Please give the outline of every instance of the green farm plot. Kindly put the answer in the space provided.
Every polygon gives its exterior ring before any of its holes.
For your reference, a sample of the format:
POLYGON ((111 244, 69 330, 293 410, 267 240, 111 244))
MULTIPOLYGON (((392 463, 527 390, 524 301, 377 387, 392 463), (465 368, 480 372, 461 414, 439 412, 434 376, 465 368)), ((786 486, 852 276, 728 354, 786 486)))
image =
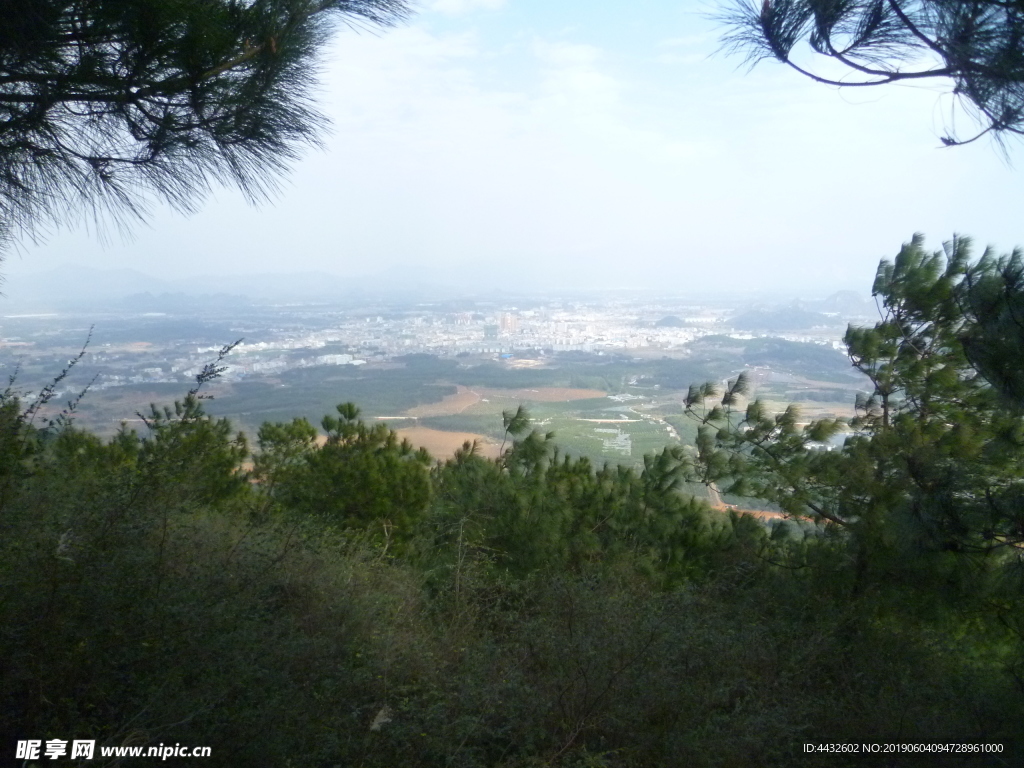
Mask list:
POLYGON ((687 445, 694 445, 696 440, 698 424, 691 418, 680 412, 676 414, 663 416, 662 418, 675 429, 681 443, 687 445))
POLYGON ((227 416, 241 428, 253 434, 264 421, 288 421, 297 417, 304 417, 318 425, 325 414, 334 414, 337 404, 353 401, 367 418, 396 414, 419 404, 440 401, 444 396, 454 393, 456 387, 385 375, 392 372, 366 372, 370 375, 340 375, 328 370, 320 375, 294 375, 283 377, 279 384, 262 381, 244 381, 234 383, 208 404, 208 410, 215 415, 227 416))
MULTIPOLYGON (((632 464, 640 463, 644 454, 659 451, 666 445, 675 443, 667 424, 652 418, 646 418, 631 410, 629 405, 605 397, 567 402, 523 402, 532 419, 534 428, 542 432, 554 432, 556 442, 563 451, 572 455, 585 456, 599 464, 606 462, 632 464)), ((479 402, 460 414, 419 419, 422 426, 441 430, 475 432, 500 440, 503 436, 502 411, 515 406, 507 401, 479 402)))
POLYGON ((558 430, 569 420, 573 420, 582 414, 598 414, 593 418, 615 418, 617 414, 605 415, 602 409, 608 407, 611 402, 604 398, 595 398, 591 400, 582 400, 567 402, 536 402, 524 401, 520 403, 495 399, 478 402, 459 414, 421 418, 419 425, 440 430, 480 433, 499 440, 504 436, 503 411, 512 410, 521 404, 529 411, 534 428, 545 432, 558 430))
POLYGON ((593 461, 602 463, 608 461, 615 463, 635 464, 641 462, 645 454, 659 451, 667 445, 675 443, 664 424, 644 419, 619 423, 583 421, 579 417, 565 416, 560 419, 555 419, 552 424, 558 444, 568 453, 586 456, 593 461))
POLYGON ((500 441, 503 435, 502 419, 500 412, 496 414, 483 414, 463 413, 443 416, 423 417, 418 419, 416 423, 420 426, 438 430, 454 432, 467 432, 485 435, 500 441))

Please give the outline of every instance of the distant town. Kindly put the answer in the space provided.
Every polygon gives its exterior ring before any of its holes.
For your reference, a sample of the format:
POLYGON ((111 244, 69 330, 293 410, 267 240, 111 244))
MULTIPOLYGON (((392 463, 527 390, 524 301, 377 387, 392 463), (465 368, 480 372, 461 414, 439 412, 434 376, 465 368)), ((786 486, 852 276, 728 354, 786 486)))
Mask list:
MULTIPOLYGON (((539 304, 497 306, 471 302, 454 312, 449 303, 434 305, 348 307, 262 304, 230 311, 184 309, 180 312, 105 312, 88 324, 88 312, 6 315, 0 321, 0 363, 33 380, 56 373, 93 326, 92 337, 81 365, 97 390, 131 385, 190 382, 225 344, 240 340, 224 362, 223 380, 235 381, 276 375, 288 370, 326 366, 381 366, 400 356, 420 353, 470 362, 496 359, 511 368, 545 365, 545 358, 569 352, 679 358, 687 356, 694 341, 711 335, 743 340, 764 336, 840 349, 847 322, 870 322, 873 304, 851 294, 838 294, 826 300, 797 302, 780 308, 754 309, 737 305, 707 305, 638 300, 548 301, 539 304)), ((73 393, 82 385, 79 377, 62 383, 61 396, 73 393)))

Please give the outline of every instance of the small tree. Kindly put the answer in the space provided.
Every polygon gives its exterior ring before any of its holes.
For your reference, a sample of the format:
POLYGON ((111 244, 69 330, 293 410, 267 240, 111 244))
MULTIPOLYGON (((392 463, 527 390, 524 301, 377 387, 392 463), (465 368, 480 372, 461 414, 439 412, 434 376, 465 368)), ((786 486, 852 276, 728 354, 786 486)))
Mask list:
POLYGON ((316 430, 304 419, 297 419, 289 424, 264 424, 258 432, 259 452, 254 463, 257 475, 270 497, 284 506, 303 515, 314 516, 346 528, 367 530, 387 547, 393 542, 402 543, 408 539, 430 501, 429 455, 425 449, 414 449, 408 440, 399 440, 398 435, 385 424, 368 425, 360 419, 360 411, 351 403, 337 405, 338 417, 327 415, 321 422, 327 438, 321 446, 316 445, 316 430))
POLYGON ((729 29, 724 39, 725 49, 743 54, 753 63, 774 57, 815 81, 842 87, 861 87, 930 79, 951 80, 953 96, 978 119, 982 130, 963 140, 951 132, 941 140, 948 145, 968 143, 990 133, 998 139, 1006 135, 1024 135, 1024 4, 1011 0, 749 0, 735 0, 719 17, 729 29), (843 75, 823 74, 828 71, 799 63, 795 50, 804 41, 812 51, 845 67, 843 75))
MULTIPOLYGON (((882 261, 872 290, 881 303, 883 318, 871 328, 850 328, 844 337, 853 366, 865 375, 870 392, 857 398, 857 417, 850 422, 853 432, 840 447, 826 444, 844 425, 832 419, 803 424, 794 405, 774 416, 757 400, 737 409, 737 397, 746 391, 742 377, 730 386, 720 404, 706 410, 703 403, 718 396, 711 384, 692 388, 686 406, 701 423, 698 462, 706 482, 733 480, 732 492, 771 500, 791 514, 817 518, 849 544, 855 591, 906 578, 921 578, 929 595, 952 588, 953 578, 998 571, 1007 574, 1019 567, 1024 540, 1024 420, 973 365, 967 350, 979 329, 964 300, 970 274, 991 274, 983 262, 972 264, 968 239, 954 238, 940 251, 928 253, 919 234, 891 261, 882 261)), ((1007 263, 988 255, 989 264, 1007 263)))
POLYGON ((705 556, 732 533, 726 519, 711 520, 704 504, 681 492, 691 462, 680 447, 671 446, 644 456, 642 470, 607 463, 596 468, 588 458, 566 455, 558 449, 554 434, 532 430, 528 412, 521 406, 503 413, 505 432, 514 442, 495 459, 484 459, 470 443, 433 471, 435 548, 446 539, 461 559, 466 547, 514 573, 583 571, 594 566, 638 568, 655 581, 667 586, 681 581, 707 564, 705 556))
POLYGON ((74 2, 67 0, 4 0, 0 5, 0 241, 19 231, 33 234, 45 222, 59 222, 78 212, 112 211, 120 223, 143 216, 152 197, 192 212, 214 183, 233 183, 251 200, 264 199, 302 144, 315 144, 326 120, 313 108, 314 63, 333 21, 388 26, 407 14, 405 0, 161 0, 74 2))

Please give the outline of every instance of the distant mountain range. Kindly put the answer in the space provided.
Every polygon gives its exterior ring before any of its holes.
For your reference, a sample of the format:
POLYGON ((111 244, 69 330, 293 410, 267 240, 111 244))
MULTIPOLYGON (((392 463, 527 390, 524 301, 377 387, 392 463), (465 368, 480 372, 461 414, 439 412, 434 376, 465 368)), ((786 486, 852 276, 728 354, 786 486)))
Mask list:
POLYGON ((2 286, 3 304, 10 308, 60 309, 93 308, 100 305, 113 310, 161 311, 186 309, 191 306, 216 306, 272 300, 279 301, 354 298, 362 292, 358 287, 338 276, 320 272, 267 274, 244 274, 230 277, 157 278, 132 269, 98 269, 70 264, 42 272, 15 275, 5 280, 2 286))
POLYGON ((874 301, 855 291, 844 290, 834 293, 822 300, 803 300, 796 302, 796 306, 806 310, 824 313, 835 313, 844 317, 860 317, 878 319, 878 309, 874 301))
POLYGON ((837 317, 794 307, 772 310, 754 310, 743 313, 733 318, 730 324, 737 330, 760 331, 772 331, 776 332, 802 330, 839 325, 844 322, 837 317))
POLYGON ((242 274, 229 276, 155 277, 133 269, 102 269, 78 265, 66 265, 38 272, 16 274, 6 278, 0 286, 0 311, 67 311, 102 308, 114 311, 186 311, 191 308, 274 302, 347 302, 355 300, 384 299, 390 302, 448 300, 469 294, 497 299, 533 293, 542 286, 512 279, 499 284, 471 275, 419 265, 386 268, 375 274, 345 277, 325 272, 293 272, 242 274))
MULTIPOLYGON (((535 298, 546 293, 566 298, 577 293, 591 297, 595 291, 578 282, 575 289, 557 290, 554 284, 520 275, 513 269, 499 281, 487 280, 485 264, 472 269, 432 268, 425 264, 383 268, 379 273, 347 277, 321 271, 242 274, 227 276, 156 277, 134 269, 105 269, 68 264, 41 271, 6 275, 0 266, 0 312, 55 312, 107 310, 117 312, 163 312, 174 313, 257 304, 291 302, 319 302, 342 303, 381 300, 388 302, 435 302, 472 297, 478 300, 507 302, 511 300, 535 298)), ((808 312, 829 313, 852 316, 874 310, 874 305, 853 292, 843 291, 823 300, 795 302, 785 313, 797 309, 808 312)), ((723 300, 728 298, 701 294, 692 300, 723 300)))
POLYGON ((756 308, 739 314, 732 318, 729 325, 738 330, 773 332, 795 331, 844 325, 851 321, 857 322, 874 318, 877 314, 877 308, 873 302, 852 291, 841 291, 819 300, 799 300, 788 306, 769 308, 756 308))

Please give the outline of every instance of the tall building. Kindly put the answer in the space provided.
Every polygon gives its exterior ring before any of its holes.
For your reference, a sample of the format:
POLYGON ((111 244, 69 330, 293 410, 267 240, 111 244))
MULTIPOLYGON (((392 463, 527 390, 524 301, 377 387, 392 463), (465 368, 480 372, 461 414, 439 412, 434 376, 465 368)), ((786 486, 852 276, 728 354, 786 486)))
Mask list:
POLYGON ((499 327, 501 335, 510 335, 518 333, 519 327, 519 318, 516 314, 505 312, 499 313, 499 327))

